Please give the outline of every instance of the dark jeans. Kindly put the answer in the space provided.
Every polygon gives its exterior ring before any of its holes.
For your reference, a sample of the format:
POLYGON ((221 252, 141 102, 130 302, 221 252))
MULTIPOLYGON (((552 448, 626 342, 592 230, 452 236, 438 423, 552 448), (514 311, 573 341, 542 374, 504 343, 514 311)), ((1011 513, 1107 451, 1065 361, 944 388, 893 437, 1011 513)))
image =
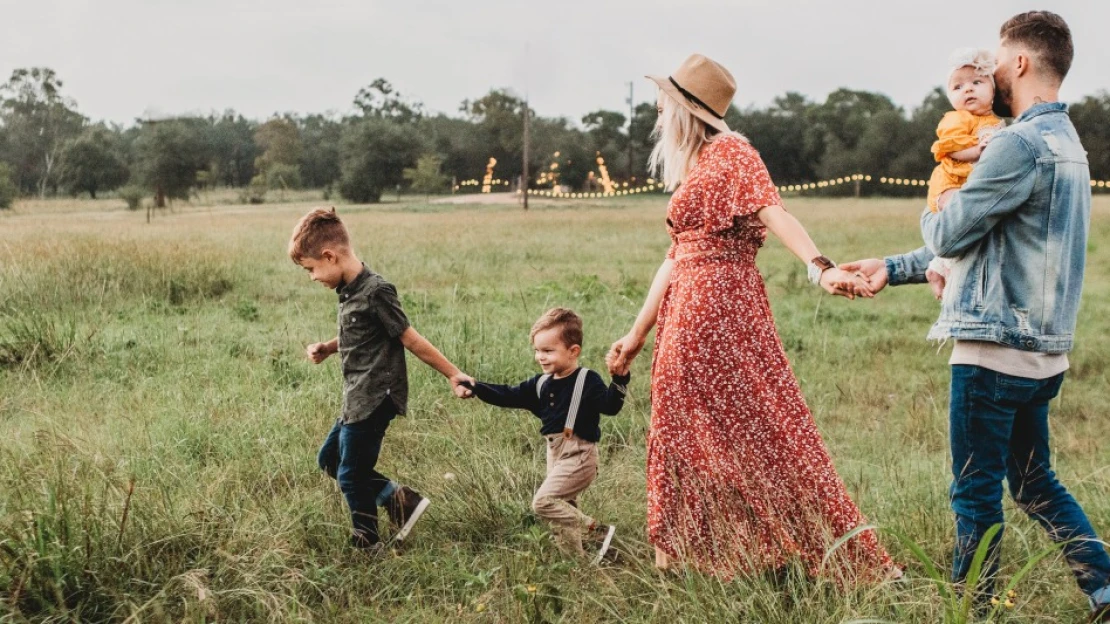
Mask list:
POLYGON ((336 423, 322 445, 318 455, 318 464, 322 470, 337 481, 350 510, 353 528, 353 541, 356 545, 367 546, 379 542, 377 507, 389 497, 394 487, 389 478, 376 471, 375 467, 387 427, 397 412, 393 402, 387 398, 368 419, 349 424, 336 423))
MULTIPOLYGON (((1003 521, 1002 498, 1002 479, 1007 479, 1010 492, 1017 505, 1040 524, 1055 542, 1074 540, 1064 546, 1063 551, 1081 589, 1099 603, 1105 600, 1103 589, 1110 583, 1110 558, 1099 543, 1082 541, 1098 539, 1084 511, 1058 480, 1051 467, 1048 420, 1048 404, 1058 393, 1065 375, 1039 380, 1008 375, 977 366, 952 365, 950 436, 954 478, 950 491, 952 507, 956 515, 956 540, 952 576, 954 582, 962 582, 967 576, 974 553, 988 528, 1003 521)), ((993 579, 998 569, 998 549, 1001 532, 992 545, 988 563, 984 565, 982 591, 993 592, 993 579)))

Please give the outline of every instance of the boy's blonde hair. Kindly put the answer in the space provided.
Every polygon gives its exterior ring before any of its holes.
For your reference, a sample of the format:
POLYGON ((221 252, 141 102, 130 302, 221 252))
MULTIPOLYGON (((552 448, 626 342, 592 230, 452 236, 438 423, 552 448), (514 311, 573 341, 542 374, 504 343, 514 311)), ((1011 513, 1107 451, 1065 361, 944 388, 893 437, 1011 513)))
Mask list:
POLYGON ((348 231, 333 207, 329 209, 318 208, 311 211, 302 217, 294 227, 289 244, 288 253, 292 260, 299 264, 304 258, 318 259, 325 248, 349 249, 350 241, 348 231))
POLYGON ((581 347, 583 339, 583 325, 581 317, 571 310, 566 308, 552 308, 543 314, 534 324, 530 333, 530 339, 534 340, 536 333, 557 327, 561 330, 559 336, 563 343, 568 347, 577 346, 581 347))

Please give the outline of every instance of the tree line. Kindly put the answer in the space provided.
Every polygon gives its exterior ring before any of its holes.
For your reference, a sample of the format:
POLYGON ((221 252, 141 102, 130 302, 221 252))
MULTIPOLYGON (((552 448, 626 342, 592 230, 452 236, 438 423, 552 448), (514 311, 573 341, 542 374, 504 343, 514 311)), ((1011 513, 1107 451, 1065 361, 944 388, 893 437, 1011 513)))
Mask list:
MULTIPOLYGON (((576 121, 563 117, 540 117, 510 90, 494 89, 477 99, 462 101, 456 115, 428 113, 420 102, 399 94, 386 79, 378 79, 357 92, 350 115, 280 113, 264 121, 252 120, 230 110, 210 115, 138 120, 127 126, 88 119, 64 93, 62 80, 49 68, 16 69, 0 89, 0 207, 8 207, 16 196, 97 195, 114 190, 135 208, 147 196, 160 205, 214 187, 236 188, 243 202, 262 203, 271 192, 313 187, 358 203, 378 202, 386 191, 404 188, 423 193, 450 192, 453 182, 482 178, 491 159, 496 159, 494 178, 518 181, 522 168, 524 115, 527 109, 530 122, 529 188, 567 187, 580 191, 600 178, 599 157, 613 180, 636 183, 649 177, 646 167, 656 115, 655 102, 642 102, 628 112, 596 110, 576 121)), ((790 91, 765 107, 730 108, 725 121, 753 141, 778 184, 803 183, 858 173, 898 178, 926 179, 934 165, 930 150, 938 121, 951 107, 939 86, 915 108, 908 111, 880 93, 838 88, 821 103, 790 91)), ((1110 94, 1104 91, 1071 104, 1071 115, 1089 155, 1093 179, 1110 179, 1110 94)), ((919 189, 874 186, 863 192, 920 193, 919 189)), ((821 189, 828 194, 852 192, 846 187, 821 189)))

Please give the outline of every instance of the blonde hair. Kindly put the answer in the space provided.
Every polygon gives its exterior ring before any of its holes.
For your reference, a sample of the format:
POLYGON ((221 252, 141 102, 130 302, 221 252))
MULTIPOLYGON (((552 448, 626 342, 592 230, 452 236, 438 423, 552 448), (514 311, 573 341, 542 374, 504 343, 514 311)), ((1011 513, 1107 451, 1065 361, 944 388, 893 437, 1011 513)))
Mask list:
POLYGON ((318 208, 311 211, 302 217, 295 226, 289 243, 288 252, 292 260, 299 264, 304 258, 318 259, 325 248, 335 248, 339 250, 349 249, 349 233, 333 207, 329 209, 318 208))
MULTIPOLYGON (((655 176, 663 181, 667 190, 673 190, 684 181, 697 162, 698 156, 702 148, 722 135, 718 130, 709 126, 665 92, 661 91, 666 97, 664 106, 651 136, 655 143, 649 159, 649 169, 655 176)), ((736 132, 729 132, 723 134, 735 136, 747 141, 744 136, 736 132)))
POLYGON ((571 310, 566 308, 552 308, 543 314, 534 324, 530 333, 530 339, 534 340, 536 334, 542 331, 556 327, 560 328, 560 340, 568 347, 581 346, 583 339, 583 323, 581 317, 571 310))

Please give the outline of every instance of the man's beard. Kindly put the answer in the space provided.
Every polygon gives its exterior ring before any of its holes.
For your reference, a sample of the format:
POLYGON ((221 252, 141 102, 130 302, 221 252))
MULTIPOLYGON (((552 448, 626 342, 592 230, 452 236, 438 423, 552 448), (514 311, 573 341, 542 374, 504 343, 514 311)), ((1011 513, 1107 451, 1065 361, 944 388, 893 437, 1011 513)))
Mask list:
POLYGON ((1011 93, 1008 88, 1004 88, 996 78, 996 89, 992 104, 992 111, 997 117, 1009 118, 1013 117, 1011 103, 1011 93))

